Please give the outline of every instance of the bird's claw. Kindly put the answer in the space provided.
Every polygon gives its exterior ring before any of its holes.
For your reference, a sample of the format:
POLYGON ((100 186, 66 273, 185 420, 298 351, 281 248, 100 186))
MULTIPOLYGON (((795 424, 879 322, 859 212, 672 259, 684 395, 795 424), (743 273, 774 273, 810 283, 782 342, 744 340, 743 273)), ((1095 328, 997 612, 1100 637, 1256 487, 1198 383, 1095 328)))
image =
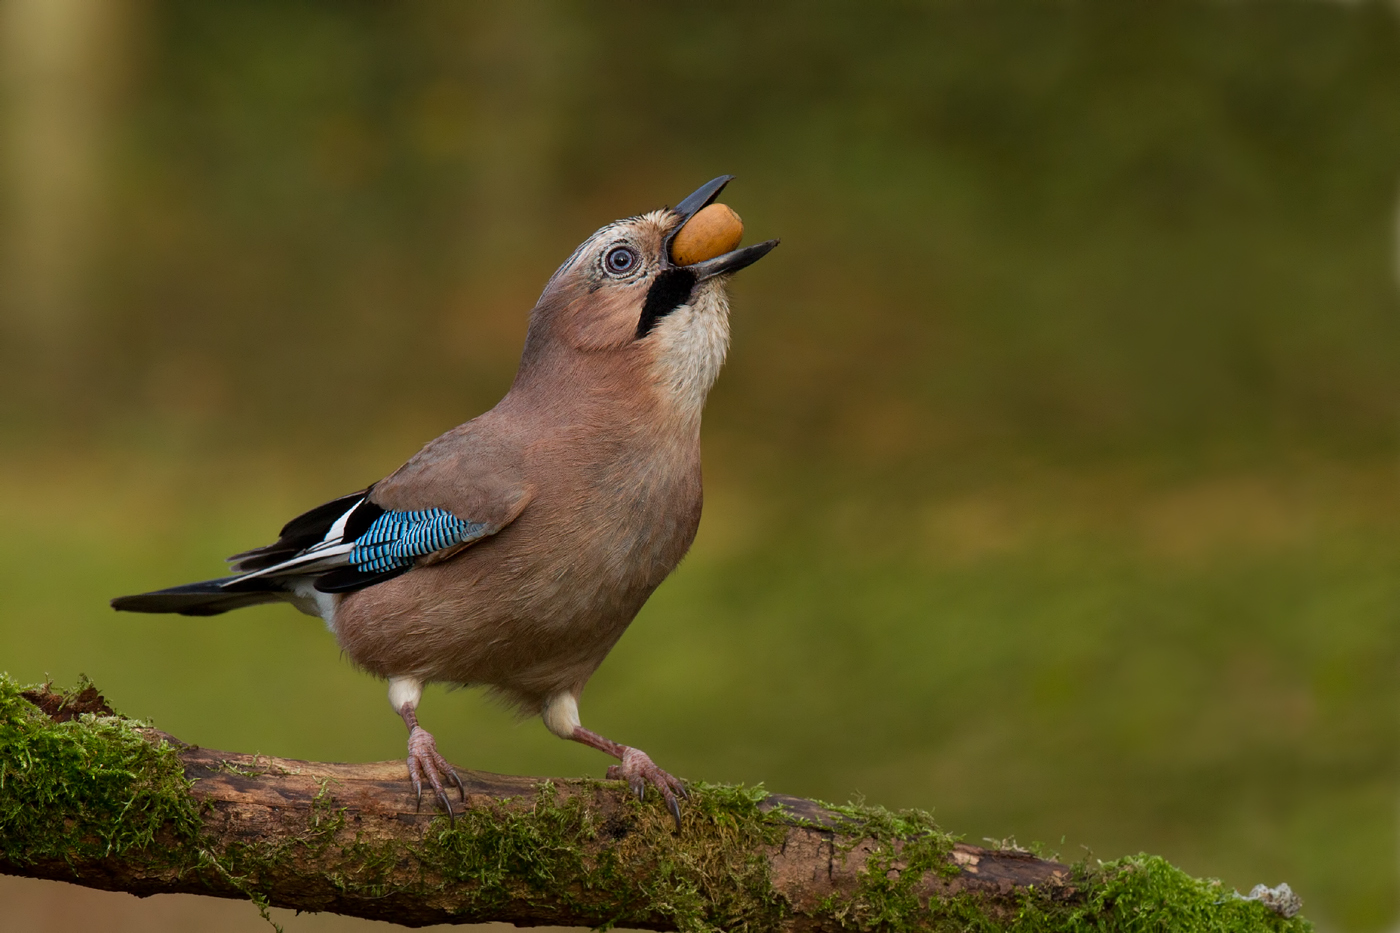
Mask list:
POLYGON ((689 799, 689 793, 681 781, 655 765, 647 754, 637 749, 627 748, 620 764, 609 766, 606 775, 609 780, 625 780, 634 794, 640 799, 644 799, 648 783, 661 794, 674 820, 677 834, 681 829, 681 811, 677 797, 689 799))
POLYGON ((456 784, 461 800, 465 802, 465 785, 455 770, 437 751, 433 737, 427 731, 415 726, 410 733, 408 744, 407 766, 416 797, 416 811, 421 810, 424 776, 449 817, 451 824, 455 826, 455 814, 441 776, 446 774, 456 784))

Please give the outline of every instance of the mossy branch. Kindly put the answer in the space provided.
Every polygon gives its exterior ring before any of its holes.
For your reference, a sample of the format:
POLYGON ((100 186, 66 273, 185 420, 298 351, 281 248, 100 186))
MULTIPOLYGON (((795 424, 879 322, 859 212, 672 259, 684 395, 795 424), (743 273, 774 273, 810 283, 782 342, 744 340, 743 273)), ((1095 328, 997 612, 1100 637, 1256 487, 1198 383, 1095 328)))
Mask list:
POLYGON ((1067 866, 1017 850, 989 850, 959 843, 921 812, 827 805, 743 787, 696 785, 678 836, 659 802, 637 802, 617 783, 545 780, 462 771, 469 794, 455 825, 427 808, 418 813, 399 761, 357 765, 313 763, 200 749, 115 714, 90 684, 68 694, 20 686, 0 675, 0 871, 143 895, 178 892, 250 899, 260 904, 394 921, 407 926, 488 921, 689 931, 1154 930, 1207 931, 1304 931, 1311 925, 1210 882, 1193 879, 1159 859, 1141 856, 1104 864, 1067 866))

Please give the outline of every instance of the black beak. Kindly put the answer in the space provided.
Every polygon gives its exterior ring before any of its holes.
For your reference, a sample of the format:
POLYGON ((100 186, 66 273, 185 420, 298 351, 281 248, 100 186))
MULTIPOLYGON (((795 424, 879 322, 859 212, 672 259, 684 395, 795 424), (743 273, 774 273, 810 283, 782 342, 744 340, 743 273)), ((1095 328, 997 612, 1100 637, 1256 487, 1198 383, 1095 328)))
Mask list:
POLYGON ((682 218, 682 222, 676 227, 676 231, 696 213, 713 202, 735 176, 729 175, 722 175, 703 185, 684 199, 672 210, 682 218))
MULTIPOLYGON (((760 259, 779 243, 778 238, 735 250, 707 260, 682 267, 695 274, 697 283, 714 276, 736 272, 760 259)), ((734 176, 722 175, 703 185, 680 202, 671 210, 682 219, 664 239, 662 254, 666 267, 671 268, 670 257, 671 241, 690 218, 715 200, 734 176)))
POLYGON ((752 264, 763 257, 781 241, 772 239, 764 242, 735 250, 707 260, 683 267, 695 273, 697 283, 718 275, 736 272, 752 264))

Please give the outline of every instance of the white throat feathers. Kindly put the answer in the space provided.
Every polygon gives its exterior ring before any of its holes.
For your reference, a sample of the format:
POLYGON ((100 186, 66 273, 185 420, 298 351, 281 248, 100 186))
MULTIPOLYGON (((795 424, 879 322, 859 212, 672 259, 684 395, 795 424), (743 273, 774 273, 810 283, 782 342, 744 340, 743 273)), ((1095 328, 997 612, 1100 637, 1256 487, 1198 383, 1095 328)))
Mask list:
POLYGON ((658 346, 653 370, 658 386, 679 415, 686 419, 699 418, 708 393, 716 381, 725 359, 730 339, 728 298, 723 280, 718 278, 698 284, 688 303, 679 306, 655 324, 652 337, 658 346))

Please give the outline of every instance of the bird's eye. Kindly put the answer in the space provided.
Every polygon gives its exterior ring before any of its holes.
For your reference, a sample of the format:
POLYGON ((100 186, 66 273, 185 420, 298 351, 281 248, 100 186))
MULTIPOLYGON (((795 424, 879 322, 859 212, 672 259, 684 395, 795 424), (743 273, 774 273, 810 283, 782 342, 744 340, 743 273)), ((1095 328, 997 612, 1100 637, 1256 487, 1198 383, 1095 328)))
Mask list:
POLYGON ((638 260, 637 253, 629 247, 619 246, 609 251, 606 255, 604 260, 607 271, 614 274, 624 274, 632 270, 638 260))

